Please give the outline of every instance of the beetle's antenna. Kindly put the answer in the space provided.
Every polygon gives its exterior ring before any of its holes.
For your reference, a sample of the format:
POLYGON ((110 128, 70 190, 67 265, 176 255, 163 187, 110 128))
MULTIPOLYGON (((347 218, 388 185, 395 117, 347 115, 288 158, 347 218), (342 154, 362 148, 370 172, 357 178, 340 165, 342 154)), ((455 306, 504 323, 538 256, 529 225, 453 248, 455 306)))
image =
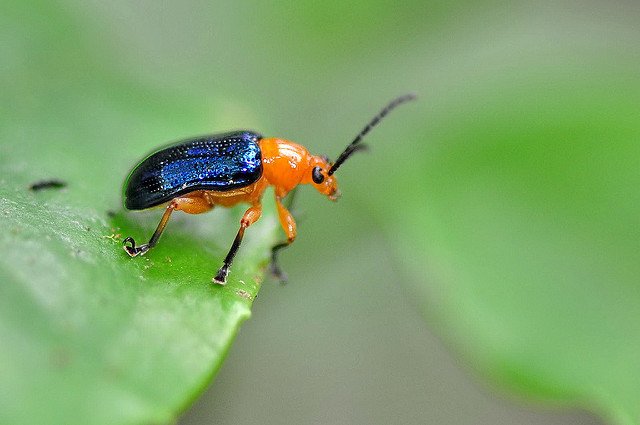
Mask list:
POLYGON ((366 135, 390 112, 398 106, 403 103, 414 100, 418 97, 414 94, 410 93, 396 98, 388 104, 367 124, 355 138, 340 155, 335 162, 327 172, 328 176, 331 176, 341 165, 345 160, 355 152, 364 148, 366 148, 366 145, 359 144, 365 135, 366 135))

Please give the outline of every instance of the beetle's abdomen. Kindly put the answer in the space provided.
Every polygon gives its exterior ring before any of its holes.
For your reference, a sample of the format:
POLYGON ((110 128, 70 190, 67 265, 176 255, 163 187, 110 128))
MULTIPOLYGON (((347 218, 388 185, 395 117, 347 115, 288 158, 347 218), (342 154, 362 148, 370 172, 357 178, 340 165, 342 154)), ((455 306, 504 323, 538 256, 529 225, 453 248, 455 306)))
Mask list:
POLYGON ((153 153, 136 166, 129 176, 125 185, 125 205, 127 209, 136 210, 143 209, 159 205, 181 195, 198 190, 208 190, 224 192, 247 186, 257 181, 262 175, 262 158, 258 142, 263 136, 250 131, 236 131, 228 133, 200 137, 179 142, 153 153))

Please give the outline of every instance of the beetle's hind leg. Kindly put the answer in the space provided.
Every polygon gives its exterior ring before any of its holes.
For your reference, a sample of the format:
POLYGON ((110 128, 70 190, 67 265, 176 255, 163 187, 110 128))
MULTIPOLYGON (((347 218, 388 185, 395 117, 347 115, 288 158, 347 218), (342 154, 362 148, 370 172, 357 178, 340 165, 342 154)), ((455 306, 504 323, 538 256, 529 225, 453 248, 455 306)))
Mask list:
POLYGON ((180 210, 192 214, 197 214, 205 212, 211 209, 212 205, 203 197, 198 194, 191 196, 186 196, 174 199, 167 207, 156 229, 148 243, 137 246, 135 240, 131 237, 127 237, 123 242, 123 247, 129 256, 134 257, 139 255, 143 255, 157 244, 166 226, 171 214, 175 210, 180 210))
POLYGON ((123 247, 129 256, 134 257, 139 255, 143 255, 157 244, 160 237, 165 228, 171 214, 177 208, 177 203, 173 200, 167 207, 156 229, 148 243, 137 246, 135 240, 131 237, 127 237, 123 242, 123 247))

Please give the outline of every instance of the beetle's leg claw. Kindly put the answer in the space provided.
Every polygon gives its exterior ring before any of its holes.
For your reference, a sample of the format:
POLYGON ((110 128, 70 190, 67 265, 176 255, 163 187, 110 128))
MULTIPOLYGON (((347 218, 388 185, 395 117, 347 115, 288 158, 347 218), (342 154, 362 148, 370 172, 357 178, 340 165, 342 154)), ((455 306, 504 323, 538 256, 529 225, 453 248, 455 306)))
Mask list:
POLYGON ((123 248, 127 253, 130 257, 134 257, 138 255, 143 255, 150 249, 149 244, 144 244, 137 247, 135 241, 132 237, 126 237, 123 242, 123 248))
POLYGON ((220 285, 226 285, 226 280, 229 270, 228 271, 228 267, 225 263, 218 271, 215 276, 212 280, 213 283, 220 285))
POLYGON ((123 248, 128 255, 132 257, 134 257, 137 255, 136 250, 136 246, 135 241, 132 237, 128 237, 124 239, 123 244, 123 248))
POLYGON ((286 273, 280 268, 276 261, 271 261, 269 265, 269 270, 272 275, 275 278, 279 281, 281 285, 286 285, 288 282, 288 277, 286 273))

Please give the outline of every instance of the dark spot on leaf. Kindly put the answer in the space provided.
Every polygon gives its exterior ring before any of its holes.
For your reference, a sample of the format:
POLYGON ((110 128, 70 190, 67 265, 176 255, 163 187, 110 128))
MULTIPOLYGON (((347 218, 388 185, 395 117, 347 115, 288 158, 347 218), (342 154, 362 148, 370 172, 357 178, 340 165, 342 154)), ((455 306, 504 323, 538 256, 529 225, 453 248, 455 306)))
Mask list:
POLYGON ((29 190, 34 191, 39 191, 45 189, 60 189, 66 187, 67 183, 61 180, 57 179, 50 179, 48 180, 43 180, 33 183, 29 186, 29 190))

